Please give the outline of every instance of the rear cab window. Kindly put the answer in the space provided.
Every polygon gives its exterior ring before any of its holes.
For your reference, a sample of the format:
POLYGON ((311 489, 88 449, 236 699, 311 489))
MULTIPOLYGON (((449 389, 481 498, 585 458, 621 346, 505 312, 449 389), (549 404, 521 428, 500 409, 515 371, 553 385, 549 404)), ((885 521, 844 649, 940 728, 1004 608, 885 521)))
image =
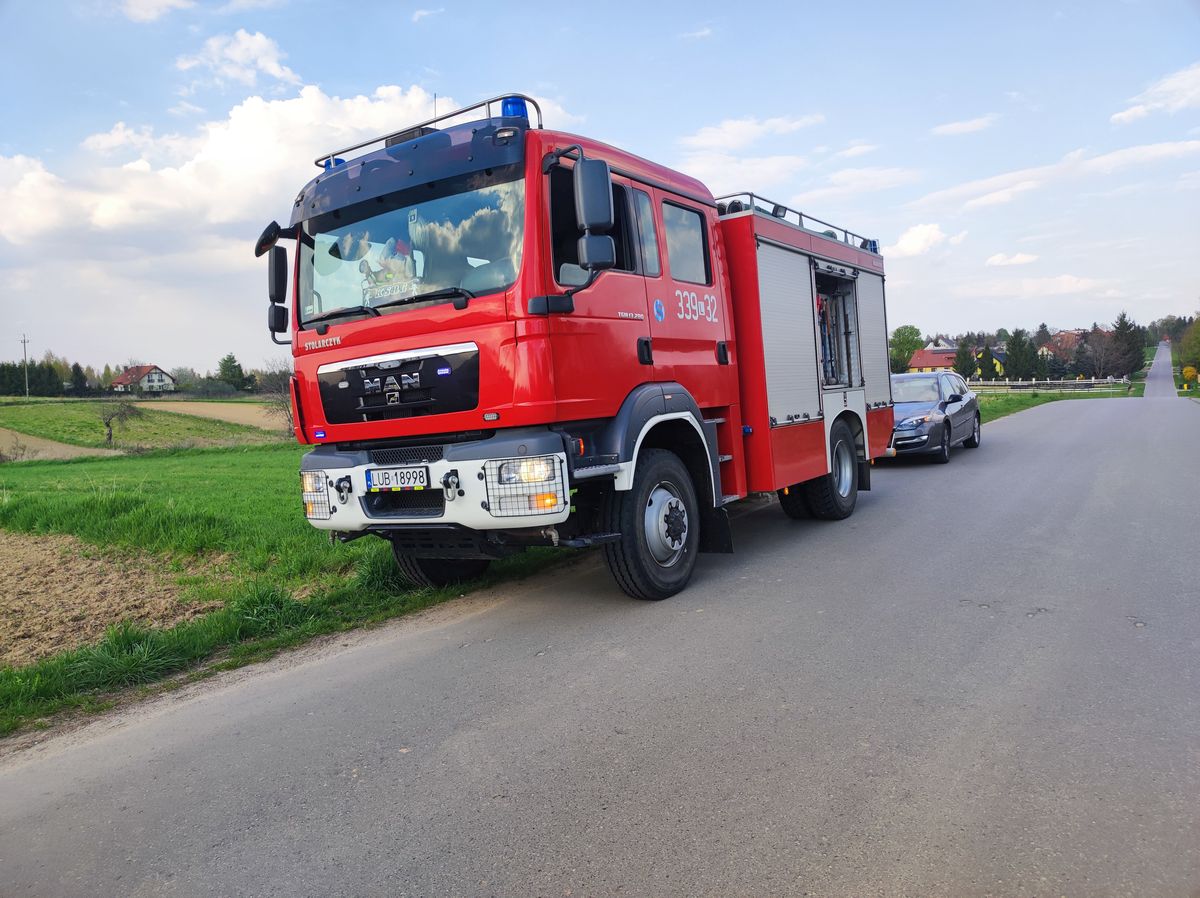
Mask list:
POLYGON ((673 280, 709 286, 712 282, 710 261, 703 217, 699 211, 670 201, 663 201, 662 208, 664 230, 670 274, 673 280))

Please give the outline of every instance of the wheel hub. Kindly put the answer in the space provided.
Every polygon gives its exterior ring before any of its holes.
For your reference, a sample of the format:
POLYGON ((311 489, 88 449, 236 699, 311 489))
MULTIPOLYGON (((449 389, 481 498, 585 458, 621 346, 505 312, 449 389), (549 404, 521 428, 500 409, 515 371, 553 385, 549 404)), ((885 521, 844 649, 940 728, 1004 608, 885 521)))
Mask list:
POLYGON ((689 527, 688 513, 677 488, 672 484, 663 482, 658 484, 652 489, 645 509, 644 528, 647 545, 653 558, 660 566, 669 567, 677 563, 685 550, 689 527))

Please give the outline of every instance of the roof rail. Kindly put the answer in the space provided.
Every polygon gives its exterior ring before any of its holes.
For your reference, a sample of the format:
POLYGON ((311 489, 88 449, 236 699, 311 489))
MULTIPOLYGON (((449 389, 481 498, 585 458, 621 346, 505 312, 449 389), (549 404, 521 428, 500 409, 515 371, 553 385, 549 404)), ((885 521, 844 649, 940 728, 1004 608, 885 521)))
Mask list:
POLYGON ((533 106, 537 114, 537 129, 543 128, 542 113, 538 102, 528 95, 517 93, 504 93, 432 118, 368 140, 321 155, 313 161, 318 168, 325 168, 327 162, 331 164, 341 155, 383 141, 400 136, 408 132, 416 131, 468 112, 486 107, 488 119, 492 117, 491 106, 508 98, 520 99, 533 106))
POLYGON ((862 250, 879 254, 878 240, 860 235, 750 192, 746 191, 733 193, 715 198, 718 203, 726 206, 729 212, 754 211, 786 222, 807 230, 833 238, 862 250), (735 203, 741 203, 741 208, 736 209, 730 208, 735 203))

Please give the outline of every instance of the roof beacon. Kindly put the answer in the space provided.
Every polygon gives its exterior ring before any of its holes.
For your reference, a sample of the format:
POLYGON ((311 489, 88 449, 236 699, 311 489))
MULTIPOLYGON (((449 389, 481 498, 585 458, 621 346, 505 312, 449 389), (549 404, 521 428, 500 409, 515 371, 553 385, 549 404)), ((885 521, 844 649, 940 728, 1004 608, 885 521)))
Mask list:
POLYGON ((526 103, 524 99, 520 97, 510 96, 502 99, 501 104, 501 113, 502 117, 516 117, 528 119, 528 111, 526 103))

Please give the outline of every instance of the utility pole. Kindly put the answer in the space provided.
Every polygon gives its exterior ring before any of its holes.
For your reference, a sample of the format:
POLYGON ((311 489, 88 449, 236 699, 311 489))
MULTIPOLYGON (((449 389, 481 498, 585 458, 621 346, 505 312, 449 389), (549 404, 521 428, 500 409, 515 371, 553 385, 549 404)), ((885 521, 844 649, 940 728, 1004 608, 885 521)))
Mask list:
POLYGON ((29 397, 28 364, 27 348, 29 341, 26 334, 23 333, 20 341, 23 346, 24 369, 25 389, 25 395, 28 400, 29 397))

